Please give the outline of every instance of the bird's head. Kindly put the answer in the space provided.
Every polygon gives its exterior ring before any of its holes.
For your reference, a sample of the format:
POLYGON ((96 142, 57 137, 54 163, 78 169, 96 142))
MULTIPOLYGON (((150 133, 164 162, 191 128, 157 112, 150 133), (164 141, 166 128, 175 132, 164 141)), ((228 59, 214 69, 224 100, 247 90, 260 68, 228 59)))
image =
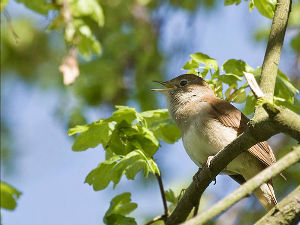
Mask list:
POLYGON ((214 94, 212 90, 209 86, 207 82, 205 80, 198 76, 193 74, 184 74, 168 81, 154 81, 164 86, 166 88, 160 89, 151 89, 154 91, 163 93, 166 96, 169 103, 178 103, 178 104, 186 102, 191 100, 191 98, 200 98, 204 96, 214 94))

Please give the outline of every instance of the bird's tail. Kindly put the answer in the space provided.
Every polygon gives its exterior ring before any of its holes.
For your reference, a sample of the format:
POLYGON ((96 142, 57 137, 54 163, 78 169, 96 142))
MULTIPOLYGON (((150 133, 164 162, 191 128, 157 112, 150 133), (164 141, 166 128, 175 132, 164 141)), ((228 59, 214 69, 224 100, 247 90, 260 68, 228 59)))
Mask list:
POLYGON ((270 181, 268 182, 263 184, 253 192, 256 197, 260 202, 265 209, 266 210, 268 211, 274 207, 277 203, 277 202, 273 188, 272 181, 270 181))

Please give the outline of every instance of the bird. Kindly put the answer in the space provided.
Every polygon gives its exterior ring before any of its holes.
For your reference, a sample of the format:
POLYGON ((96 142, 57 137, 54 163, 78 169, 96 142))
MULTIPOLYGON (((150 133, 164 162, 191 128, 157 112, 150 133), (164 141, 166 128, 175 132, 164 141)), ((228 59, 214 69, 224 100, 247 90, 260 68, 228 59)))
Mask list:
MULTIPOLYGON (((238 109, 227 101, 216 96, 213 90, 206 81, 199 76, 194 74, 183 74, 173 79, 166 81, 155 81, 165 87, 162 89, 151 89, 154 91, 163 93, 167 100, 169 114, 180 130, 184 147, 191 160, 200 168, 211 160, 211 158, 224 148, 246 130, 249 119, 238 109)), ((267 167, 275 163, 276 159, 272 150, 265 140, 253 146, 246 151, 242 153, 229 163, 222 173, 225 173, 240 184, 242 184, 256 175, 267 167)), ((269 180, 254 191, 254 194, 264 208, 268 211, 275 206, 277 202, 273 187, 272 181, 269 180)))

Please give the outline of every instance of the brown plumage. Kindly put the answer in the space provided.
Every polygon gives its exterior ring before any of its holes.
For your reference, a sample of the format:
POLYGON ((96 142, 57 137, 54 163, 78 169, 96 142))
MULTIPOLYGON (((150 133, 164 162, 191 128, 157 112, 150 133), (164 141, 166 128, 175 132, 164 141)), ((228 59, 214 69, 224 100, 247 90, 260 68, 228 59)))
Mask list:
MULTIPOLYGON (((168 108, 171 116, 181 130, 183 142, 186 150, 193 161, 200 167, 204 164, 209 156, 214 155, 232 141, 239 135, 245 131, 249 119, 240 111, 228 102, 217 97, 209 86, 203 79, 198 76, 190 74, 184 74, 165 82, 159 82, 167 88, 165 89, 158 89, 157 91, 164 93, 168 101, 168 108)), ((266 141, 252 146, 248 151, 241 154, 228 165, 224 171, 239 183, 243 183, 244 181, 249 179, 268 166, 272 165, 276 160, 271 148, 266 141)), ((269 181, 256 190, 254 193, 267 211, 277 203, 273 189, 272 182, 269 181)))

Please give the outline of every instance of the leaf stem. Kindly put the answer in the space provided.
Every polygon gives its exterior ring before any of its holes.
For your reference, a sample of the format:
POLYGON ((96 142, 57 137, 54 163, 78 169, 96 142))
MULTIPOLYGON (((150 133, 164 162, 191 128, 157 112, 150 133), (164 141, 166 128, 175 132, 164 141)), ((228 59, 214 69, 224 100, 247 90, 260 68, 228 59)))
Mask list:
POLYGON ((167 217, 168 219, 169 214, 166 198, 163 185, 161 175, 156 173, 155 175, 157 179, 159 186, 160 190, 163 203, 164 209, 164 221, 166 221, 167 217))

